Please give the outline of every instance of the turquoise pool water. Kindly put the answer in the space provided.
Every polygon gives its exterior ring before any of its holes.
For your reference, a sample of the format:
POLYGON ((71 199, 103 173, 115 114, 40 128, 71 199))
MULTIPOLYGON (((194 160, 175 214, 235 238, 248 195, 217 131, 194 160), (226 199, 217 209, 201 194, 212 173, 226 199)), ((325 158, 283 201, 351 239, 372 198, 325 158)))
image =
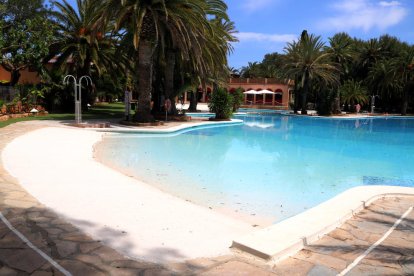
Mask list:
MULTIPOLYGON (((237 114, 243 113, 254 114, 266 115, 279 114, 288 114, 289 112, 290 111, 282 110, 263 109, 249 108, 239 108, 239 109, 235 116, 239 116, 237 114)), ((191 112, 187 112, 186 115, 193 117, 205 118, 208 117, 214 117, 215 115, 214 113, 204 112, 193 113, 191 112)))
POLYGON ((224 127, 194 129, 190 131, 166 135, 142 134, 113 134, 105 138, 100 154, 103 161, 120 169, 163 190, 188 200, 213 208, 223 208, 250 215, 270 218, 275 222, 299 213, 324 201, 354 186, 382 184, 391 185, 414 186, 414 119, 390 118, 356 119, 338 119, 286 116, 278 114, 264 116, 249 115, 236 117, 244 120, 244 124, 224 127))

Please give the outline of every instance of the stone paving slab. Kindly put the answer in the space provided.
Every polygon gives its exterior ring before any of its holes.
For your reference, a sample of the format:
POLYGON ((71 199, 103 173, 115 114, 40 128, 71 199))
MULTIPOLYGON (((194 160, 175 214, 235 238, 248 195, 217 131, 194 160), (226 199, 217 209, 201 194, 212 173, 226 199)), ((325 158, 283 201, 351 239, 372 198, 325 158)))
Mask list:
MULTIPOLYGON (((414 205, 414 196, 406 197, 386 198, 378 200, 346 222, 342 226, 331 232, 318 241, 308 246, 292 257, 275 265, 273 270, 287 274, 291 272, 296 275, 319 275, 314 273, 316 269, 320 275, 335 275, 343 270, 385 234, 408 208, 414 205), (303 272, 298 272, 295 267, 304 267, 303 272)), ((414 275, 414 210, 394 231, 390 236, 363 259, 348 275, 414 275)))
MULTIPOLYGON (((98 241, 94 240, 41 204, 24 190, 3 168, 0 159, 0 210, 16 229, 23 234, 37 247, 74 275, 335 275, 351 263, 373 243, 379 239, 409 207, 414 205, 414 197, 401 197, 380 199, 336 229, 318 241, 306 247, 295 255, 273 265, 269 266, 255 260, 232 255, 213 258, 203 258, 180 263, 162 265, 129 259, 98 241)), ((355 267, 347 275, 414 275, 414 212, 412 212, 381 245, 374 250, 355 267)), ((59 271, 19 239, 4 223, 0 221, 0 275, 62 275, 59 271)), ((29 131, 41 127, 45 124, 24 122, 0 129, 0 151, 12 139, 29 131), (7 135, 1 134, 7 131, 7 135)))

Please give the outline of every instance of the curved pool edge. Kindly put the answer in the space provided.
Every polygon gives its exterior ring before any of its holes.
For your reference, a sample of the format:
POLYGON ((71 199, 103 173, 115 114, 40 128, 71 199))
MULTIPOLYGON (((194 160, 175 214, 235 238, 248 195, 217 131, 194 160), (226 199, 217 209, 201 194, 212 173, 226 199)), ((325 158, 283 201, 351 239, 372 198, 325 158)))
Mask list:
POLYGON ((238 239, 234 240, 231 247, 233 252, 243 257, 253 258, 268 264, 274 264, 293 255, 302 249, 308 244, 318 240, 339 226, 379 198, 398 196, 414 196, 414 188, 408 187, 386 186, 377 185, 375 186, 360 186, 351 188, 332 198, 306 211, 268 227, 259 230, 238 239))
POLYGON ((310 115, 311 114, 305 115, 290 113, 284 113, 283 115, 287 116, 296 117, 306 118, 317 119, 331 119, 346 120, 367 119, 414 119, 414 116, 410 115, 405 116, 399 115, 391 115, 373 114, 375 115, 367 114, 348 114, 345 116, 340 116, 336 115, 326 116, 314 114, 310 115))
POLYGON ((70 223, 92 238, 130 258, 159 263, 182 262, 193 259, 220 256, 230 253, 228 249, 233 238, 251 231, 254 227, 242 220, 212 210, 161 191, 144 182, 133 179, 96 161, 93 157, 93 145, 102 138, 102 134, 92 129, 79 129, 65 126, 47 125, 34 130, 24 131, 9 141, 3 149, 0 148, 0 165, 15 183, 34 199, 36 204, 40 204, 55 212, 63 220, 70 223), (119 212, 119 205, 124 205, 130 208, 138 204, 140 212, 119 212), (161 254, 155 255, 150 250, 164 247, 174 253, 170 255, 161 254), (42 154, 31 152, 28 148, 43 152, 46 147, 52 156, 38 159, 42 154), (107 230, 119 230, 123 229, 122 235, 108 235, 107 230), (129 230, 118 221, 126 217, 126 223, 134 224, 129 230), (68 169, 71 165, 82 168, 75 173, 68 169), (111 217, 104 223, 97 223, 100 217, 111 217), (102 205, 98 202, 105 202, 105 206, 113 206, 103 212, 102 205), (96 193, 96 187, 104 187, 104 192, 96 193), (113 191, 124 192, 124 196, 116 196, 113 191), (54 168, 46 175, 44 168, 54 168), (88 209, 97 204, 96 212, 88 209), (77 205, 85 199, 85 206, 77 205), (64 155, 56 149, 65 149, 64 155), (109 185, 116 185, 116 189, 110 189, 109 185), (131 214, 135 214, 137 219, 131 219, 131 214), (138 189, 138 196, 132 193, 138 189), (117 205, 111 204, 110 200, 114 201, 117 205), (69 193, 76 193, 72 198, 69 193), (130 198, 129 204, 124 203, 130 198), (55 161, 63 159, 62 163, 55 161), (31 172, 38 172, 33 176, 31 172), (147 195, 156 195, 156 198, 147 195), (47 202, 44 197, 51 200, 47 202), (56 206, 61 206, 64 210, 56 206), (56 195, 57 190, 60 194, 56 195))
POLYGON ((111 133, 121 133, 144 134, 170 134, 177 133, 182 131, 189 130, 206 127, 214 127, 225 126, 238 125, 243 123, 243 120, 237 119, 232 119, 229 121, 202 121, 196 122, 184 123, 166 128, 159 128, 157 129, 153 128, 151 129, 143 127, 132 127, 134 128, 119 125, 104 129, 99 128, 94 130, 98 132, 111 133))

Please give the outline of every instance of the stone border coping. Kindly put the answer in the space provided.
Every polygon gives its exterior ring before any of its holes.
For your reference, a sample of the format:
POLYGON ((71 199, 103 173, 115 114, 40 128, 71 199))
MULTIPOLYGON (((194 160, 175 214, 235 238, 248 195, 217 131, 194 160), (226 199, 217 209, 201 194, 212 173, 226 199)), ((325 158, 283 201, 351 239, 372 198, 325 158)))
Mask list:
POLYGON ((112 125, 112 129, 96 129, 97 131, 111 133, 124 133, 147 134, 161 134, 163 133, 168 134, 197 128, 210 127, 215 127, 231 125, 238 125, 243 124, 243 120, 235 119, 230 120, 232 121, 205 121, 190 123, 184 123, 174 126, 167 128, 158 129, 150 128, 152 129, 144 128, 130 128, 112 125))
POLYGON ((360 186, 352 188, 306 211, 268 227, 261 229, 234 241, 231 247, 235 253, 245 257, 253 257, 269 264, 273 264, 293 255, 302 249, 308 244, 316 241, 342 224, 356 213, 360 211, 377 199, 382 197, 402 195, 414 195, 414 188, 409 187, 387 186, 375 185, 377 186, 360 186))
POLYGON ((359 114, 339 115, 323 116, 315 114, 309 114, 305 115, 290 113, 285 113, 282 115, 291 116, 296 116, 306 118, 311 118, 332 119, 348 120, 363 119, 388 119, 386 118, 393 119, 414 119, 414 116, 410 115, 405 116, 397 115, 391 115, 371 114, 359 114))
POLYGON ((81 128, 110 128, 111 126, 109 122, 91 122, 93 123, 88 122, 84 122, 82 123, 74 123, 68 124, 69 126, 81 128))
POLYGON ((33 114, 31 113, 18 113, 16 114, 0 114, 0 120, 1 122, 10 120, 11 119, 19 118, 32 117, 41 117, 47 115, 44 113, 33 114))

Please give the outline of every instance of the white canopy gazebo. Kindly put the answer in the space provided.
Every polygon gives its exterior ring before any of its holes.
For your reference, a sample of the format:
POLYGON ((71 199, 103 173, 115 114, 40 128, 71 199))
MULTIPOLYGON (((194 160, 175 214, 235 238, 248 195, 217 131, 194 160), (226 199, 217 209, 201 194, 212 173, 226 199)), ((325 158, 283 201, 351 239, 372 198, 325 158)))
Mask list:
POLYGON ((257 91, 261 94, 275 94, 275 93, 271 91, 266 89, 261 89, 263 90, 257 91))
POLYGON ((266 104, 266 95, 272 95, 272 100, 271 104, 274 105, 275 103, 275 95, 280 95, 283 93, 279 92, 274 92, 270 90, 264 89, 258 90, 260 91, 252 90, 253 89, 249 90, 242 93, 246 96, 245 101, 246 103, 247 101, 247 95, 252 95, 254 96, 253 101, 252 101, 249 103, 256 104, 256 95, 262 95, 263 97, 263 104, 266 104))
POLYGON ((243 92, 243 94, 248 95, 255 95, 260 94, 260 92, 255 90, 250 90, 243 92))
POLYGON ((250 104, 256 103, 256 95, 261 94, 258 91, 254 90, 249 90, 242 93, 245 95, 245 102, 247 102, 247 95, 253 95, 254 97, 253 96, 253 101, 250 102, 250 104))
POLYGON ((272 95, 272 106, 274 102, 274 94, 276 94, 272 91, 265 89, 263 89, 258 92, 263 95, 263 104, 266 104, 266 95, 272 95))

